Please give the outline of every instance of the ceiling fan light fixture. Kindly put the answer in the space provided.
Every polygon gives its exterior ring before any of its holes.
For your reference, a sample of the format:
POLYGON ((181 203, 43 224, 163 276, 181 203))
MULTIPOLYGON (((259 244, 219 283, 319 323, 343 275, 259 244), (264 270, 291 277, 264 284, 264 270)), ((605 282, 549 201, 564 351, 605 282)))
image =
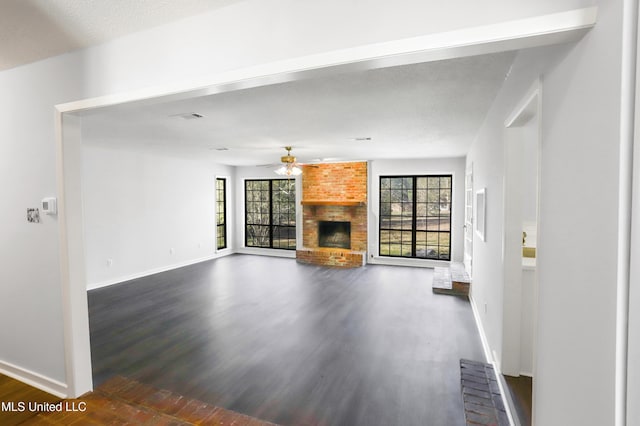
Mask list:
POLYGON ((297 165, 296 161, 296 157, 291 155, 291 146, 284 147, 287 151, 287 155, 281 157, 281 161, 282 165, 274 171, 277 175, 293 176, 297 176, 302 174, 302 169, 297 165))
POLYGON ((302 174, 302 169, 296 165, 295 166, 292 162, 291 164, 283 165, 279 167, 279 168, 275 170, 275 173, 279 175, 290 176, 297 176, 302 174))

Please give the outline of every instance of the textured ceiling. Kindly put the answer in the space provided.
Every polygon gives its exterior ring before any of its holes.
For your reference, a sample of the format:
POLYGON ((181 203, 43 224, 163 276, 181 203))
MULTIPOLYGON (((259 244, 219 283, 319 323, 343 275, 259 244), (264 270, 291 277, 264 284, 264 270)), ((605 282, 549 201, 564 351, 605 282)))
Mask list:
POLYGON ((7 69, 85 47, 99 44, 135 32, 174 21, 228 5, 243 0, 0 0, 0 70, 7 69))
POLYGON ((503 53, 395 67, 273 85, 172 102, 141 106, 125 105, 89 111, 83 118, 83 137, 86 143, 122 147, 141 146, 147 149, 160 149, 182 155, 210 156, 214 161, 234 165, 253 165, 271 163, 285 153, 283 146, 291 145, 301 161, 309 162, 324 159, 343 160, 464 156, 477 133, 512 63, 515 52, 503 53), (194 112, 202 114, 203 118, 186 120, 175 115, 194 112))

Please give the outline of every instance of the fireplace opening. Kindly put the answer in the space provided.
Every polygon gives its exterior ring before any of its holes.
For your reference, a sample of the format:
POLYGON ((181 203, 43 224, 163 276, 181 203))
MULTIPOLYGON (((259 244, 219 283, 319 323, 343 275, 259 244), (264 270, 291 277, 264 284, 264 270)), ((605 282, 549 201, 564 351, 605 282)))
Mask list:
POLYGON ((318 246, 321 247, 350 249, 350 230, 351 226, 350 222, 330 221, 318 221, 318 246))

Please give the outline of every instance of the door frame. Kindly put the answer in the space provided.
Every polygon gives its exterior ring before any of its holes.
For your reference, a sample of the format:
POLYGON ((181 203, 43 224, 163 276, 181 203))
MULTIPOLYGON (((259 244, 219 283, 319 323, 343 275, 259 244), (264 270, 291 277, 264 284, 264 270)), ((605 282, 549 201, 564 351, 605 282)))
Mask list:
MULTIPOLYGON (((541 239, 540 214, 540 203, 542 144, 542 79, 537 78, 505 122, 504 146, 505 160, 503 218, 503 313, 503 341, 501 359, 501 365, 507 365, 508 372, 520 375, 522 371, 520 362, 521 358, 520 339, 522 303, 522 243, 522 215, 518 217, 519 223, 515 223, 510 215, 515 203, 522 205, 522 199, 517 198, 517 190, 512 187, 512 180, 517 179, 513 165, 508 164, 511 144, 520 142, 517 135, 509 134, 518 131, 532 120, 537 120, 536 127, 537 162, 536 167, 536 230, 537 238, 536 251, 540 244, 541 239)), ((538 303, 538 253, 536 253, 536 264, 534 268, 534 285, 531 303, 533 328, 532 345, 532 424, 535 424, 536 377, 537 367, 538 303)))
POLYGON ((465 270, 471 279, 473 276, 473 256, 474 218, 474 207, 473 172, 473 163, 470 163, 465 171, 465 207, 464 232, 464 238, 463 261, 465 270))

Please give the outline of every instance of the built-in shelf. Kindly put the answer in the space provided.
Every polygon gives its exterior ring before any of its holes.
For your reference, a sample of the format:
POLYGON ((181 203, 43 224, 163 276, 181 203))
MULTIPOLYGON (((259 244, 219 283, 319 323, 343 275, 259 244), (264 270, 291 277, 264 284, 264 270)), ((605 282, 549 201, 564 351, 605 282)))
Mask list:
POLYGON ((337 201, 315 200, 307 201, 303 200, 300 205, 315 206, 365 206, 367 201, 337 201))

